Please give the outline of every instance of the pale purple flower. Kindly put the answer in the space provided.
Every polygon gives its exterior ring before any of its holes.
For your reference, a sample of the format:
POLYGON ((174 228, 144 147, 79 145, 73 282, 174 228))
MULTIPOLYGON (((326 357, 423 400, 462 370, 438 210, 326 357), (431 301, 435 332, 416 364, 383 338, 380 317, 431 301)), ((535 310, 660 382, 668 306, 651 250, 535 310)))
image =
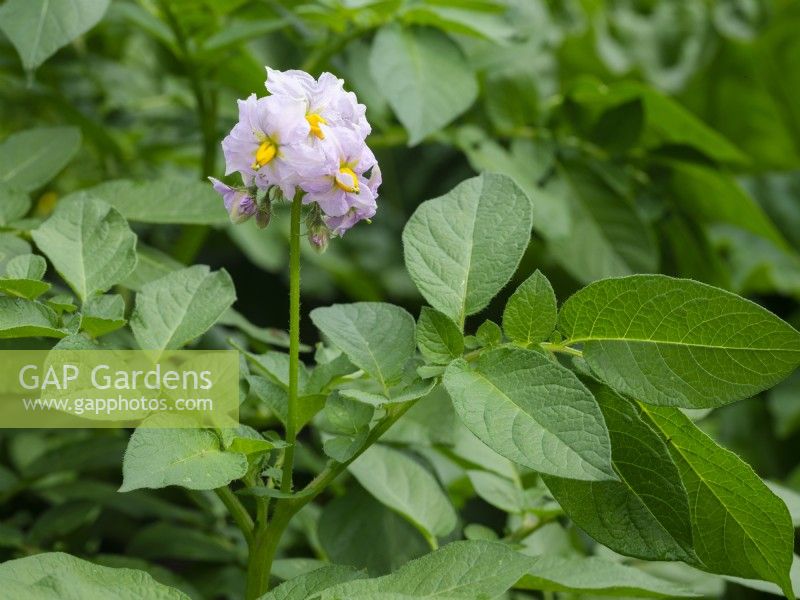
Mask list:
POLYGON ((279 186, 288 198, 294 194, 294 172, 284 159, 283 153, 285 148, 307 138, 310 127, 305 117, 304 105, 300 102, 284 96, 273 96, 258 98, 253 94, 245 100, 239 100, 239 121, 222 143, 222 147, 226 162, 226 175, 238 171, 245 181, 254 181, 258 187, 279 186))
POLYGON ((232 222, 238 224, 246 221, 258 212, 257 202, 247 191, 231 187, 212 177, 209 177, 215 191, 222 196, 224 205, 229 215, 232 222))
POLYGON ((363 139, 370 133, 371 128, 366 118, 366 107, 358 102, 355 93, 344 91, 344 81, 325 71, 317 81, 306 72, 297 70, 280 71, 267 67, 267 75, 266 88, 272 95, 293 98, 304 103, 306 119, 310 127, 309 134, 319 139, 325 139, 331 127, 344 127, 352 129, 363 139))

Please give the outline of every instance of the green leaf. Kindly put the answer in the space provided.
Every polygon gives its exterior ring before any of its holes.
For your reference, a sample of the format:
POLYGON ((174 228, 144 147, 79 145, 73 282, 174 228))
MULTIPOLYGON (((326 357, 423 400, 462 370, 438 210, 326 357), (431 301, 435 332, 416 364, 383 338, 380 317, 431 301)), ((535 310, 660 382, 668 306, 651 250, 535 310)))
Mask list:
POLYGON ((342 463, 350 460, 366 441, 370 424, 374 415, 375 407, 343 396, 338 393, 334 393, 328 398, 323 411, 324 422, 320 427, 326 431, 335 434, 332 438, 325 440, 323 447, 326 455, 342 463))
POLYGON ((442 313, 428 307, 422 307, 416 330, 416 337, 417 345, 422 355, 429 361, 436 364, 447 364, 462 355, 464 350, 464 341, 463 336, 454 322, 442 313))
POLYGON ((557 318, 556 298, 552 287, 547 279, 538 269, 524 282, 518 288, 509 299, 503 313, 503 329, 507 337, 513 341, 526 346, 546 340, 555 329, 557 318))
POLYGON ((28 300, 4 297, 0 297, 0 338, 41 337, 63 338, 67 335, 67 331, 59 327, 58 317, 52 309, 40 303, 28 300))
POLYGON ((0 10, 0 27, 14 45, 22 61, 23 67, 29 71, 34 70, 59 49, 85 33, 100 21, 110 4, 110 0, 72 0, 65 2, 46 0, 8 0, 0 10))
POLYGON ((130 229, 124 218, 113 208, 99 201, 88 200, 84 202, 60 202, 51 217, 32 233, 33 240, 83 302, 97 292, 103 292, 126 278, 134 270, 136 263, 135 249, 137 237, 130 229))
POLYGON ((223 563, 240 559, 240 553, 235 545, 228 539, 221 536, 207 533, 194 526, 190 527, 163 522, 159 522, 141 529, 137 530, 126 547, 125 554, 129 556, 138 556, 153 560, 166 560, 199 561, 215 563, 223 563))
POLYGON ((218 436, 213 431, 197 429, 178 429, 138 427, 130 438, 123 462, 123 483, 119 491, 124 492, 144 488, 156 489, 174 485, 197 490, 208 490, 220 487, 244 476, 247 471, 248 463, 245 454, 225 451, 218 436))
MULTIPOLYGON (((4 184, 24 192, 30 192, 47 183, 67 165, 80 147, 81 137, 80 131, 73 127, 56 127, 54 128, 37 128, 15 133, 4 140, 0 145, 0 185, 4 184)), ((24 3, 26 0, 19 0, 15 3, 24 3)), ((2 8, 9 7, 8 2, 2 8)))
POLYGON ((11 233, 4 233, 0 232, 0 273, 4 272, 7 264, 10 260, 17 256, 31 253, 31 246, 25 241, 11 233))
POLYGON ((502 340, 503 333, 501 327, 493 321, 487 319, 480 325, 476 331, 475 337, 481 345, 485 347, 498 345, 502 340))
POLYGON ((478 87, 476 79, 458 46, 444 34, 434 29, 403 27, 397 24, 391 24, 380 29, 374 39, 370 59, 370 69, 373 77, 400 121, 409 132, 409 145, 415 145, 431 134, 441 129, 467 110, 477 97, 478 87))
POLYGON ((788 597, 792 597, 792 587, 789 575, 793 557, 794 531, 790 515, 785 503, 771 491, 746 463, 733 453, 721 447, 695 426, 689 418, 675 408, 642 406, 654 426, 665 438, 673 459, 679 470, 689 496, 689 505, 696 552, 699 560, 695 566, 715 573, 747 578, 763 579, 777 583, 788 597))
POLYGON ((228 222, 228 216, 224 208, 220 197, 213 189, 209 183, 199 182, 195 180, 173 177, 142 181, 120 180, 106 182, 92 188, 75 193, 65 198, 79 200, 90 198, 101 200, 113 206, 129 221, 137 222, 167 224, 194 224, 223 225, 228 222))
POLYGON ((350 471, 363 487, 377 499, 409 520, 427 539, 431 540, 448 535, 456 526, 457 516, 449 500, 434 477, 416 461, 401 452, 382 445, 376 445, 371 447, 349 466, 350 471))
POLYGON ((178 349, 207 331, 220 318, 236 299, 233 282, 225 270, 213 272, 205 265, 196 265, 173 273, 144 285, 136 295, 136 305, 130 320, 130 326, 137 341, 142 349, 178 349))
POLYGON ((379 382, 384 390, 388 390, 389 384, 401 376, 407 361, 413 356, 415 349, 415 325, 413 317, 402 308, 384 303, 362 302, 350 304, 343 304, 316 309, 311 312, 311 318, 317 328, 345 353, 352 362, 379 382))
POLYGON ((547 555, 534 557, 532 566, 514 588, 520 589, 570 593, 584 595, 605 595, 641 598, 696 597, 704 594, 685 588, 680 584, 651 575, 644 571, 624 564, 597 557, 587 557, 547 555))
POLYGON ((467 475, 477 495, 488 503, 508 513, 517 514, 524 512, 526 502, 523 490, 516 485, 509 479, 487 471, 468 470, 467 475))
POLYGON ((693 560, 694 554, 687 494, 678 471, 663 440, 644 420, 640 412, 630 401, 619 396, 607 388, 601 387, 595 393, 611 435, 613 465, 620 481, 608 482, 586 482, 545 477, 545 482, 556 500, 575 523, 595 539, 615 551, 647 560, 693 560))
POLYGON ((335 585, 357 579, 362 577, 361 573, 353 568, 337 565, 331 565, 314 570, 309 573, 290 579, 262 597, 258 600, 306 600, 316 593, 335 585))
POLYGON ((125 325, 126 321, 124 317, 125 305, 123 298, 115 294, 110 295, 94 296, 88 299, 84 304, 81 316, 81 329, 93 337, 98 337, 116 330, 125 325))
POLYGON ((13 222, 24 217, 31 208, 31 201, 27 194, 23 191, 14 189, 4 184, 0 183, 0 227, 7 226, 13 222))
POLYGON ((518 553, 505 544, 485 541, 457 541, 409 563, 390 575, 368 580, 359 580, 334 586, 322 592, 318 600, 334 600, 356 598, 370 599, 391 598, 386 594, 404 595, 418 599, 435 599, 454 598, 474 600, 478 598, 496 598, 512 587, 527 571, 534 559, 518 553))
POLYGON ((63 553, 42 553, 0 564, 0 579, 5 591, 12 584, 16 587, 12 597, 48 600, 79 598, 83 600, 98 600, 109 597, 109 593, 120 598, 141 598, 145 597, 149 600, 189 600, 188 596, 177 590, 158 583, 148 574, 142 571, 127 569, 118 569, 100 566, 63 553))
POLYGON ((143 244, 140 241, 137 245, 137 261, 135 270, 120 284, 135 291, 139 291, 145 284, 165 276, 173 272, 184 268, 184 265, 169 255, 161 251, 143 244))
POLYGON ((51 284, 41 281, 46 269, 46 262, 42 257, 32 254, 23 254, 10 259, 6 266, 6 275, 0 278, 0 292, 10 295, 33 300, 51 288, 51 284))
POLYGON ((444 383, 457 413, 466 426, 491 449, 512 461, 543 473, 582 480, 613 480, 617 478, 611 466, 611 445, 602 414, 593 396, 572 372, 537 352, 504 348, 485 352, 471 364, 461 360, 453 362, 445 372, 444 383))
POLYGON ((324 506, 318 520, 319 543, 332 562, 365 570, 372 576, 383 575, 395 571, 410 560, 420 557, 430 551, 430 547, 418 530, 405 519, 375 499, 359 486, 353 486, 342 496, 335 498, 324 506))
POLYGON ((595 282, 572 296, 562 307, 559 317, 559 327, 567 339, 566 344, 582 344, 584 357, 596 375, 615 390, 651 404, 697 408, 715 407, 752 396, 774 385, 793 371, 800 363, 800 333, 760 306, 728 292, 690 280, 675 279, 660 275, 641 275, 595 282))
POLYGON ((466 316, 480 311, 507 283, 515 271, 529 242, 532 223, 531 201, 508 176, 488 174, 466 180, 444 196, 426 202, 419 206, 406 225, 403 234, 406 266, 411 277, 429 304, 462 326, 466 316))

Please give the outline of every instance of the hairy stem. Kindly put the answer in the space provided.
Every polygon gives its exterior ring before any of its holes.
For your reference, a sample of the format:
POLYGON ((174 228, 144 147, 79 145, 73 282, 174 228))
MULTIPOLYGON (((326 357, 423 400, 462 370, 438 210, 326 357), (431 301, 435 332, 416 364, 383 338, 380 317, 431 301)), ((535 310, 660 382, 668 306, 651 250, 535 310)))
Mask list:
POLYGON ((286 441, 288 445, 285 451, 283 465, 281 488, 282 492, 290 492, 292 488, 292 482, 295 444, 296 440, 296 422, 298 407, 299 338, 300 316, 300 233, 302 206, 302 198, 301 193, 297 193, 292 203, 291 214, 290 249, 290 322, 289 327, 290 343, 289 354, 290 358, 288 410, 286 428, 286 441))
POLYGON ((250 548, 253 544, 253 537, 254 523, 250 514, 240 501, 228 486, 223 486, 214 490, 231 515, 234 521, 242 532, 250 548))

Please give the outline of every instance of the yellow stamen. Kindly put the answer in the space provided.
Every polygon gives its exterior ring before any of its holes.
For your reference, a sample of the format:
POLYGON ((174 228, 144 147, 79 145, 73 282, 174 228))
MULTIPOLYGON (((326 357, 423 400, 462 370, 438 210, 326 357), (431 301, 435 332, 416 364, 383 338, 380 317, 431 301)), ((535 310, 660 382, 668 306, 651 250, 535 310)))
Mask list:
POLYGON ((353 170, 347 167, 341 167, 335 179, 335 183, 338 188, 346 192, 353 193, 359 193, 359 182, 357 177, 353 170))
POLYGON ((324 139, 325 135, 320 126, 321 125, 326 125, 327 121, 320 115, 316 113, 311 113, 306 116, 306 119, 310 126, 310 130, 311 134, 315 136, 319 139, 324 139))
POLYGON ((264 140, 259 146, 256 152, 254 162, 252 166, 253 169, 257 170, 267 164, 274 159, 277 153, 277 146, 269 140, 264 140))

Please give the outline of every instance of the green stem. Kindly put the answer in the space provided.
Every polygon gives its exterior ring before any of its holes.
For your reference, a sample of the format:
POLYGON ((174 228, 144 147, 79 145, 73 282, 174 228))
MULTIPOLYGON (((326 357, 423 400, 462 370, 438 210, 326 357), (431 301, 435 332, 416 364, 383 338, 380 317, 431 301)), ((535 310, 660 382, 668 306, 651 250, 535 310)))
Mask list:
POLYGON ((552 353, 560 353, 567 354, 573 356, 582 357, 583 355, 582 351, 571 347, 567 345, 563 344, 557 344, 549 342, 543 342, 539 345, 545 350, 552 353))
POLYGON ((300 231, 302 211, 302 195, 298 192, 293 200, 291 210, 290 253, 290 322, 289 327, 290 345, 289 386, 288 409, 286 429, 286 441, 289 446, 285 449, 281 484, 281 491, 286 492, 292 491, 292 482, 295 444, 296 440, 296 419, 298 408, 299 339, 300 317, 300 231))
POLYGON ((229 487, 225 486, 214 490, 229 512, 237 525, 242 532, 249 546, 252 547, 253 541, 253 534, 254 524, 252 518, 247 510, 229 487))

